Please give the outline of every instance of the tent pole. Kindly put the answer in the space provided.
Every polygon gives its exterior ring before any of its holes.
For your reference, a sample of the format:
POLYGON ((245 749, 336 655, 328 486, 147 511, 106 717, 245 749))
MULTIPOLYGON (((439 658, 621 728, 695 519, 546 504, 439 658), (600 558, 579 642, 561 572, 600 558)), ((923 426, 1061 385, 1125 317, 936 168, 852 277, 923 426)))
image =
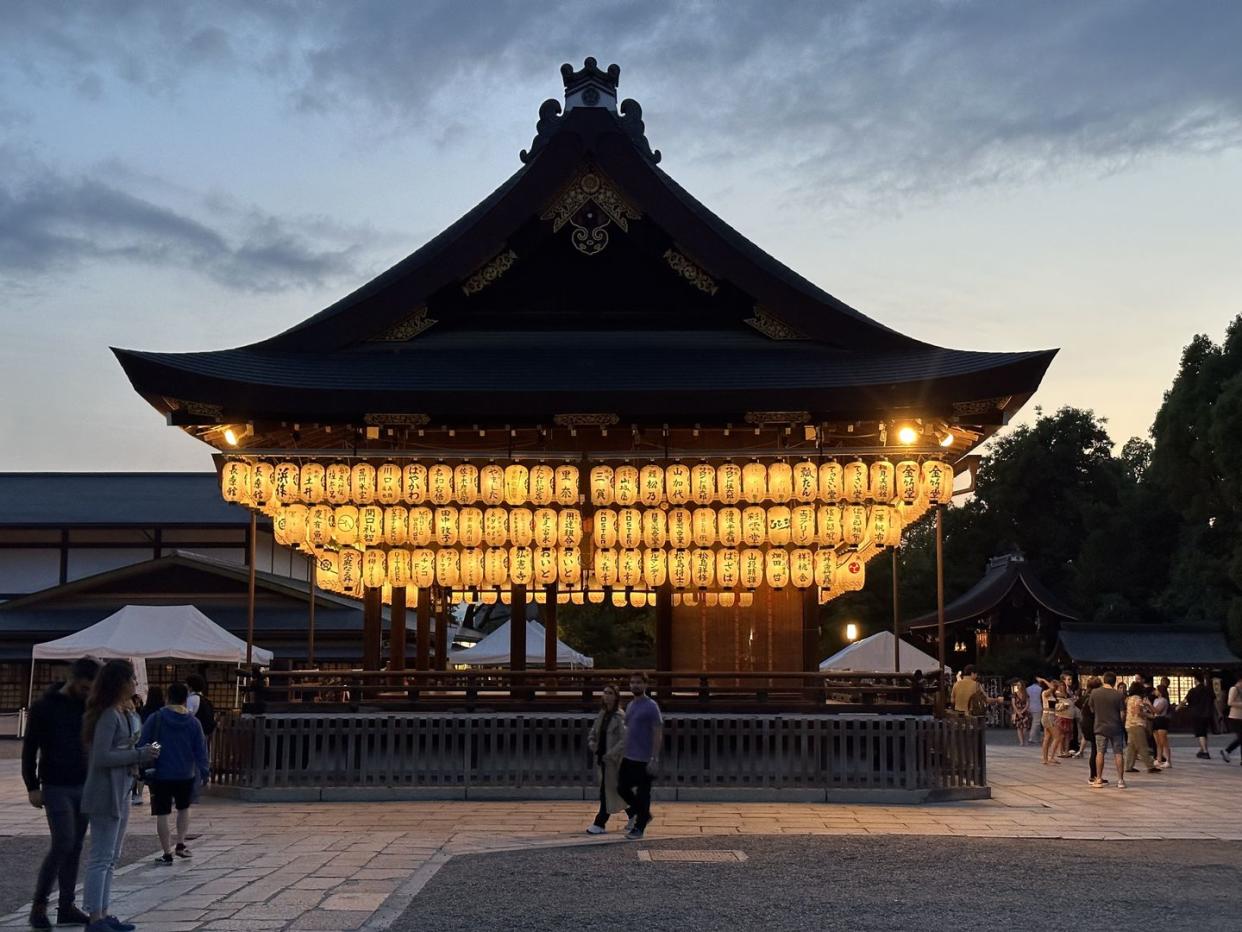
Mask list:
POLYGON ((257 527, 256 512, 251 510, 248 539, 248 578, 247 623, 246 662, 248 667, 252 666, 255 615, 256 569, 256 547, 257 527))
POLYGON ((936 563, 938 651, 939 675, 936 704, 936 709, 939 714, 944 714, 947 696, 946 665, 944 582, 943 545, 943 521, 944 505, 936 505, 935 537, 936 563))
POLYGON ((26 707, 28 711, 33 703, 33 691, 35 676, 36 661, 32 654, 30 680, 28 695, 28 701, 26 707))
POLYGON ((893 547, 892 552, 892 604, 894 647, 894 674, 900 674, 900 639, 901 635, 900 624, 898 571, 898 547, 893 547))

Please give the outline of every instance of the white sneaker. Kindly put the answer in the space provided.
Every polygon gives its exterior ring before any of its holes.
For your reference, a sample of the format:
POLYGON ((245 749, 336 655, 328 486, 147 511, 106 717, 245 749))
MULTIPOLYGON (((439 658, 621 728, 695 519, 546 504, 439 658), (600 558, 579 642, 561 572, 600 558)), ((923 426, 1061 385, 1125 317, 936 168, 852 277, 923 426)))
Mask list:
POLYGON ((606 828, 593 823, 586 831, 589 835, 598 835, 606 833, 606 828))
POLYGON ((1119 789, 1125 789, 1127 785, 1124 781, 1125 780, 1120 780, 1117 785, 1118 790, 1119 789))
POLYGON ((627 833, 632 831, 635 828, 637 815, 629 817, 629 818, 626 824, 625 830, 627 833))

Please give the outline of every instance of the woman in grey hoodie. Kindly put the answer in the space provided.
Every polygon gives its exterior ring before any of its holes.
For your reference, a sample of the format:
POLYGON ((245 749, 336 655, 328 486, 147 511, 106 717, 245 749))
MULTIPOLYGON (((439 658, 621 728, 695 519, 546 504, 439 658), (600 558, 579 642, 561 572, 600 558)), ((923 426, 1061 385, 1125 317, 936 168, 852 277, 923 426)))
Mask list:
POLYGON ((111 882, 123 841, 130 808, 129 795, 135 769, 159 757, 158 747, 136 747, 139 731, 129 714, 130 701, 134 691, 134 669, 128 661, 112 660, 105 664, 94 681, 83 718, 83 739, 89 750, 87 778, 83 790, 81 811, 89 816, 91 843, 83 890, 83 906, 91 916, 86 932, 128 932, 136 927, 108 915, 111 882))

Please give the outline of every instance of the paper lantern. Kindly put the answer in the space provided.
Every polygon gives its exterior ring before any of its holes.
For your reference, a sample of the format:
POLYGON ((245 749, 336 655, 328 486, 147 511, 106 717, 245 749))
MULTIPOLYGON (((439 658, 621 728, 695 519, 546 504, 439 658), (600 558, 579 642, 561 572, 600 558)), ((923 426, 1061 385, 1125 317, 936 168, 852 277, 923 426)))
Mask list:
POLYGON ((767 539, 767 515, 765 509, 760 506, 751 505, 742 510, 742 542, 748 546, 754 547, 762 545, 767 539))
POLYGON ((949 504, 953 496, 953 469, 949 464, 935 460, 928 460, 923 464, 922 471, 923 488, 929 503, 933 505, 949 504))
POLYGON ((548 548, 556 546, 558 542, 558 523, 556 511, 550 508, 537 508, 533 514, 533 542, 535 546, 542 548, 548 548))
POLYGON ((333 551, 317 551, 315 555, 315 583, 320 588, 332 592, 341 592, 341 582, 339 572, 339 555, 333 551))
POLYGON ((483 503, 488 506, 497 506, 505 503, 505 470, 497 464, 490 463, 480 469, 480 497, 483 503))
POLYGON ((815 584, 814 553, 808 548, 796 548, 789 553, 789 578, 792 585, 798 589, 807 589, 815 584))
POLYGON ((743 523, 741 510, 735 507, 723 507, 716 513, 717 531, 717 538, 720 544, 727 547, 738 547, 742 541, 742 531, 743 523))
POLYGON ((802 461, 792 466, 792 474, 793 498, 801 503, 814 502, 818 495, 818 467, 816 463, 809 461, 802 461))
POLYGON ((847 502, 858 504, 864 502, 868 495, 869 471, 867 464, 860 460, 856 460, 845 465, 843 469, 844 497, 847 502))
POLYGON ((901 520, 896 508, 886 505, 876 505, 871 510, 869 535, 874 544, 879 547, 895 547, 900 545, 901 535, 901 520))
POLYGON ((640 591, 632 592, 630 597, 631 603, 634 607, 642 608, 654 604, 654 594, 640 591))
POLYGON ((697 605, 699 600, 697 594, 693 591, 687 591, 687 592, 680 594, 681 604, 690 607, 697 605))
POLYGON ((586 594, 581 590, 577 590, 570 594, 570 600, 572 604, 580 606, 586 603, 586 594))
POLYGON ((483 515, 484 529, 484 542, 490 547, 499 547, 508 544, 509 522, 509 513, 507 509, 498 507, 487 508, 483 515))
POLYGON ((575 508, 561 509, 557 517, 557 534, 558 542, 561 547, 577 547, 581 543, 582 533, 582 521, 581 512, 575 508))
POLYGON ((221 474, 221 493, 224 500, 231 503, 246 503, 252 500, 251 489, 251 470, 248 464, 238 461, 229 461, 224 464, 221 474))
POLYGON ((767 486, 768 496, 771 501, 779 503, 789 502, 793 495, 792 469, 788 463, 776 462, 769 465, 767 476, 767 486))
POLYGON ((642 553, 636 549, 623 549, 618 553, 617 576, 617 583, 626 588, 631 588, 642 585, 643 579, 643 566, 642 553))
POLYGON ((509 551, 502 547, 491 547, 484 552, 484 578, 487 585, 494 586, 507 585, 509 581, 509 551))
POLYGON ((372 589, 378 589, 383 587, 387 581, 387 565, 385 551, 374 549, 363 552, 363 582, 366 587, 372 589))
POLYGON ((792 537, 792 513, 789 507, 781 505, 768 508, 766 515, 767 527, 766 534, 768 543, 777 546, 783 546, 788 545, 792 537))
POLYGON ((558 571, 559 583, 564 587, 577 587, 581 585, 582 577, 582 564, 581 551, 577 546, 559 548, 558 557, 558 571))
POLYGON ((781 548, 771 548, 766 552, 765 563, 765 580, 772 589, 781 590, 790 583, 790 562, 788 552, 781 548))
POLYGON ((368 463, 358 463, 351 468, 351 498, 354 504, 365 505, 373 502, 375 495, 375 467, 368 463))
POLYGON ((866 507, 861 505, 847 505, 842 510, 843 526, 842 530, 844 543, 849 546, 856 547, 860 546, 866 538, 868 529, 868 516, 866 507))
POLYGON ((509 515, 509 534, 511 543, 518 546, 525 547, 530 546, 534 538, 533 513, 527 508, 512 508, 509 515))
POLYGON ((612 467, 601 465, 591 468, 590 475, 591 503, 597 506, 606 506, 614 503, 614 492, 613 485, 614 473, 612 467))
POLYGON ((617 608, 624 608, 627 604, 627 599, 624 591, 618 591, 613 593, 612 593, 610 601, 613 606, 617 608))
POLYGON ((274 476, 274 487, 276 500, 283 504, 291 504, 296 503, 300 500, 299 468, 295 463, 283 462, 275 467, 274 476))
POLYGON ((745 465, 742 470, 742 476, 743 494, 746 501, 752 504, 757 504, 764 501, 767 497, 767 469, 762 463, 752 462, 745 465))
MULTIPOLYGON (((335 463, 327 466, 324 471, 323 491, 324 490, 323 500, 334 505, 348 504, 351 500, 351 474, 350 467, 344 464, 335 463)), ((273 483, 276 478, 273 474, 273 483)))
POLYGON ((530 585, 533 579, 533 552, 529 546, 515 546, 510 548, 509 555, 509 575, 511 583, 515 585, 530 585))
POLYGON ((498 604, 497 603, 500 597, 500 591, 494 589, 481 592, 480 599, 483 604, 490 605, 498 604))
POLYGON ((277 512, 273 520, 274 538, 277 544, 288 546, 298 546, 306 540, 308 511, 305 505, 297 504, 292 504, 281 507, 277 512))
POLYGON ((763 551, 755 548, 748 548, 741 551, 740 556, 740 563, 739 582, 745 589, 752 590, 756 589, 763 583, 765 563, 763 551))
POLYGON ((453 507, 440 507, 435 510, 434 524, 435 528, 435 542, 442 547, 450 547, 457 544, 459 535, 459 526, 457 509, 453 507))
POLYGON ((376 505, 367 505, 358 509, 358 540, 364 547, 373 547, 383 542, 384 530, 384 520, 383 509, 376 505))
POLYGON ((484 584, 484 560, 483 551, 477 547, 471 547, 462 550, 460 560, 460 570, 461 584, 469 588, 477 588, 484 584))
POLYGON ((922 488, 920 464, 912 460, 903 460, 895 466, 897 500, 907 505, 913 505, 919 497, 922 488))
POLYGON ((729 608, 735 605, 737 598, 734 592, 719 592, 719 605, 724 608, 729 608))
POLYGON ((837 585, 836 578, 838 559, 835 551, 827 549, 820 549, 815 552, 814 561, 815 584, 822 589, 835 589, 837 585))
POLYGON ((715 583, 715 554, 711 549, 699 548, 692 551, 691 556, 691 573, 693 586, 702 590, 710 588, 715 583))
POLYGON ((395 548, 388 551, 387 558, 387 580, 389 585, 396 589, 408 588, 412 583, 412 560, 410 551, 402 548, 395 548))
POLYGON ((454 500, 459 504, 466 505, 472 505, 479 501, 480 493, 480 477, 478 468, 470 463, 461 463, 452 470, 452 483, 454 500))
POLYGON ((376 469, 376 499, 380 504, 391 505, 401 501, 403 496, 403 475, 401 467, 393 463, 384 463, 376 469))
POLYGON ((716 469, 708 463, 698 463, 691 469, 691 478, 692 500, 698 505, 709 505, 714 503, 716 495, 716 469))
POLYGON ((664 499, 664 471, 661 466, 654 464, 649 464, 642 467, 639 476, 639 503, 648 507, 654 507, 660 505, 664 499))
POLYGON ((673 505, 683 505, 690 501, 691 495, 691 469, 682 463, 674 463, 665 468, 665 494, 668 502, 673 505))
POLYGON ((740 503, 743 499, 743 469, 735 463, 727 462, 717 467, 716 483, 717 497, 720 502, 727 505, 734 505, 740 503))
POLYGON ((453 478, 453 468, 443 463, 437 463, 428 468, 428 499, 432 504, 442 506, 448 505, 454 501, 453 478))
POLYGON ((452 547, 443 547, 436 552, 435 567, 436 584, 442 588, 451 588, 460 584, 460 553, 452 547))
POLYGON ((716 607, 719 603, 719 595, 715 592, 707 592, 703 594, 704 604, 709 607, 716 607))
POLYGON ((716 553, 716 573, 718 585, 722 588, 729 589, 736 588, 740 584, 741 562, 739 551, 732 548, 724 548, 716 553))
POLYGON ((363 583, 362 577, 363 571, 363 556, 361 552, 351 547, 346 547, 339 550, 338 557, 339 577, 342 591, 349 594, 355 594, 360 593, 363 583))
POLYGON ((543 586, 556 583, 558 579, 558 560, 556 548, 541 547, 533 550, 533 580, 536 585, 543 586))
POLYGON ((617 577, 617 551, 613 548, 597 548, 594 553, 593 565, 594 575, 600 585, 605 587, 615 585, 617 577))
POLYGON ((569 464, 563 464, 556 467, 554 482, 555 501, 562 506, 576 506, 579 502, 579 471, 577 467, 569 464))
POLYGON ((717 537, 716 514, 713 508, 701 507, 694 510, 692 514, 692 535, 693 543, 698 547, 709 547, 715 544, 717 537))
POLYGON ((837 575, 838 586, 841 591, 860 591, 865 585, 865 562, 858 554, 851 554, 838 564, 837 575))
POLYGON ((427 470, 425 466, 416 463, 405 466, 402 472, 402 497, 407 504, 421 505, 428 500, 428 485, 427 470))
POLYGON ((647 586, 655 588, 663 585, 667 578, 667 562, 665 552, 661 548, 654 547, 643 551, 643 580, 647 586))
POLYGON ((693 542, 693 528, 691 512, 685 508, 673 508, 667 514, 667 530, 668 543, 672 548, 681 549, 689 547, 693 542))
MULTIPOLYGON (((426 506, 408 509, 408 542, 414 546, 423 547, 431 543, 435 536, 435 523, 434 512, 426 506)), ((340 519, 338 513, 338 526, 340 519)))
POLYGON ((395 505, 383 509, 383 542, 389 546, 400 546, 406 544, 409 539, 408 509, 403 506, 395 505))
POLYGON ((355 544, 358 540, 358 530, 359 512, 357 507, 352 505, 343 505, 334 509, 334 539, 340 545, 346 546, 355 544))
POLYGON ((484 531, 484 518, 482 510, 476 507, 462 507, 458 513, 458 541, 463 547, 474 548, 479 547, 483 541, 484 531))
POLYGON ((597 548, 611 548, 616 546, 618 517, 616 511, 606 508, 602 508, 595 511, 593 518, 593 545, 597 548))
POLYGON ((829 547, 835 547, 842 543, 843 537, 843 521, 841 509, 836 505, 827 504, 818 506, 816 510, 816 528, 817 542, 820 546, 829 547))
POLYGON ((636 508, 622 508, 617 513, 617 544, 623 548, 633 548, 639 546, 642 541, 642 511, 636 508))
POLYGON ((817 543, 816 506, 803 504, 795 506, 791 509, 791 543, 802 548, 817 543))
POLYGON ((555 471, 551 466, 544 464, 538 464, 530 468, 529 480, 530 486, 530 501, 537 506, 544 506, 552 503, 555 497, 555 471))
POLYGON ((887 504, 893 501, 897 496, 895 466, 887 460, 879 460, 870 465, 870 486, 869 490, 871 499, 880 504, 887 504))
POLYGON ((616 468, 613 479, 614 499, 616 504, 624 506, 632 506, 637 502, 639 491, 639 470, 635 466, 627 464, 616 468))
POLYGON ((667 553, 667 579, 674 589, 684 589, 690 586, 692 582, 692 572, 690 551, 686 549, 673 549, 667 553))
POLYGON ((325 547, 332 541, 335 528, 334 511, 329 505, 318 504, 308 509, 306 541, 317 548, 325 547))
POLYGON ((274 498, 274 480, 275 468, 271 463, 259 462, 251 465, 250 476, 251 480, 250 484, 251 500, 256 506, 263 507, 268 505, 274 498))
POLYGON ((427 548, 419 548, 411 551, 411 582, 420 589, 432 587, 435 583, 435 551, 427 548))
POLYGON ((657 508, 644 510, 642 518, 642 533, 643 543, 646 547, 653 548, 663 547, 667 539, 667 517, 665 512, 657 508))
POLYGON ((820 464, 818 472, 818 497, 821 502, 834 503, 844 499, 844 486, 843 469, 840 463, 833 461, 828 461, 820 464))

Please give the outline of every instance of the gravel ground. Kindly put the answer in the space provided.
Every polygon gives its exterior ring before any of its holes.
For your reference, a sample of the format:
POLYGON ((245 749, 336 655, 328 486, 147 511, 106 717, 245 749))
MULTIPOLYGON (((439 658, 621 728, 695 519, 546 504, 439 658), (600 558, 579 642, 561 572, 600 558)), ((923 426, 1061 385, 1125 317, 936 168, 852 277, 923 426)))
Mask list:
POLYGON ((1158 928, 1174 923, 1202 931, 1238 929, 1236 890, 1242 843, 1171 841, 1157 843, 833 836, 819 837, 734 836, 457 857, 440 870, 395 924, 391 932, 570 929, 581 932, 639 928, 693 932, 761 929, 765 932, 805 932, 810 929, 858 932, 953 928, 957 932, 1050 926, 1072 928, 1158 928), (743 863, 641 862, 636 853, 643 848, 712 848, 744 850, 749 859, 743 863))
MULTIPOLYGON (((0 916, 28 907, 38 870, 49 846, 48 838, 35 836, 0 836, 0 916)), ((155 835, 153 820, 148 816, 137 821, 136 831, 127 835, 123 851, 123 865, 149 856, 153 857, 160 847, 155 835)), ((89 837, 83 854, 78 878, 81 883, 89 845, 89 837)), ((54 913, 56 896, 55 890, 52 895, 52 912, 54 913)))

